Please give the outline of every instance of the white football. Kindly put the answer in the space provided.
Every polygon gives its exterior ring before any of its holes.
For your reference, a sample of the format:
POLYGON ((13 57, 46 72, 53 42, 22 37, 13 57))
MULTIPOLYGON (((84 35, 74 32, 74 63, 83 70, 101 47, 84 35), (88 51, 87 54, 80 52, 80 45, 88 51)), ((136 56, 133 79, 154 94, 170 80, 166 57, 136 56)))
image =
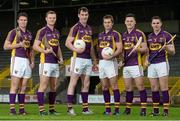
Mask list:
POLYGON ((103 48, 102 53, 101 51, 102 57, 107 56, 112 56, 114 52, 112 48, 108 47, 104 47, 106 48, 103 48))
POLYGON ((74 45, 75 48, 78 49, 85 49, 86 45, 84 41, 79 39, 77 40, 75 40, 74 45))

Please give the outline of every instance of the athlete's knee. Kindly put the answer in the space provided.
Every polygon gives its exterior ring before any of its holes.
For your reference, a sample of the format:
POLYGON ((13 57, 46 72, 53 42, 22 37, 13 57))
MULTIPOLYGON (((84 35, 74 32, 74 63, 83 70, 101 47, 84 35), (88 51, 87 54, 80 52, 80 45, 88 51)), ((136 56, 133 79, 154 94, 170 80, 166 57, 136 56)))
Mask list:
POLYGON ((118 89, 118 85, 119 84, 115 83, 111 85, 113 90, 114 90, 118 89))
POLYGON ((20 92, 25 92, 27 86, 26 85, 22 85, 20 88, 20 92))
POLYGON ((102 86, 102 90, 108 90, 110 86, 107 84, 103 84, 102 86))
POLYGON ((158 91, 159 90, 159 86, 157 85, 151 85, 151 90, 154 91, 158 91))

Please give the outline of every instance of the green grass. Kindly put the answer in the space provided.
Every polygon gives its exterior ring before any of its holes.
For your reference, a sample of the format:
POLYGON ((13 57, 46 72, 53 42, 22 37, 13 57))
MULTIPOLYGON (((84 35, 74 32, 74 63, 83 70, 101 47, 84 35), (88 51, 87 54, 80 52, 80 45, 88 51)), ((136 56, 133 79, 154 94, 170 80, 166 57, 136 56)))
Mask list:
MULTIPOLYGON (((66 105, 57 104, 56 106, 56 110, 62 114, 58 116, 47 116, 41 117, 38 112, 38 108, 37 104, 26 104, 26 110, 29 114, 26 116, 10 116, 9 113, 9 105, 7 104, 0 104, 0 120, 39 120, 180 120, 180 108, 176 107, 170 107, 169 116, 167 117, 159 116, 155 117, 147 116, 143 117, 139 116, 139 107, 137 106, 133 106, 132 110, 132 114, 127 116, 122 114, 118 116, 106 116, 102 115, 102 113, 104 110, 104 106, 102 105, 90 105, 90 109, 95 113, 92 115, 82 115, 81 112, 81 105, 75 105, 74 108, 77 114, 77 116, 71 116, 67 115, 66 111, 67 111, 66 105)), ((122 112, 124 111, 124 106, 120 106, 121 113, 122 112)), ((147 107, 149 108, 147 110, 149 114, 151 111, 151 107, 147 107)), ((162 112, 162 108, 160 108, 161 113, 162 112)), ((113 105, 112 108, 113 110, 113 105)), ((48 106, 47 104, 46 106, 48 106)))

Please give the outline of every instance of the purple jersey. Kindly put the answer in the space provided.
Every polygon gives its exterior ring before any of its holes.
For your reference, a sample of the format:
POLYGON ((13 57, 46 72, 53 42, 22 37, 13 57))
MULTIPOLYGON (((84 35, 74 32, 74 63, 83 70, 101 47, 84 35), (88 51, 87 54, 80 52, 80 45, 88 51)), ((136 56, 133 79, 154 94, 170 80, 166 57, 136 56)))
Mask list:
POLYGON ((121 41, 121 37, 120 33, 116 31, 111 29, 108 33, 103 32, 98 35, 98 44, 99 52, 98 50, 99 54, 99 59, 103 59, 102 54, 101 56, 102 49, 106 47, 111 47, 115 52, 116 47, 116 43, 119 43, 121 41))
POLYGON ((86 46, 85 50, 84 52, 80 54, 75 52, 74 51, 73 56, 77 56, 77 57, 89 59, 91 58, 90 54, 91 48, 92 44, 91 46, 92 40, 92 30, 90 26, 88 25, 85 26, 85 27, 79 22, 72 27, 72 32, 71 36, 76 38, 73 40, 75 41, 79 39, 83 40, 85 42, 86 46))
MULTIPOLYGON (((172 37, 173 36, 169 33, 165 31, 161 30, 157 35, 154 33, 149 34, 147 42, 148 43, 149 51, 149 58, 153 57, 153 55, 157 54, 157 56, 152 59, 151 63, 158 63, 168 61, 167 56, 166 50, 162 50, 162 51, 158 53, 158 51, 162 48, 164 44, 169 42, 172 37)), ((168 43, 170 44, 173 42, 168 43)))
MULTIPOLYGON (((45 49, 49 47, 49 46, 52 47, 52 48, 56 55, 57 55, 59 46, 59 42, 60 34, 58 30, 54 29, 53 31, 47 26, 43 27, 42 29, 38 30, 35 40, 36 41, 41 41, 41 42, 40 46, 45 49)), ((41 52, 40 58, 40 62, 43 63, 58 63, 58 61, 56 57, 51 53, 46 54, 42 53, 41 52)))
POLYGON ((139 38, 142 37, 142 42, 146 42, 146 38, 144 33, 141 31, 137 29, 133 29, 130 33, 126 32, 122 33, 123 51, 124 49, 124 58, 125 62, 124 60, 125 65, 123 66, 129 66, 140 65, 142 64, 141 59, 141 55, 138 51, 138 53, 132 53, 128 58, 128 54, 132 51, 133 48, 136 44, 139 38))
POLYGON ((17 57, 28 58, 29 56, 30 48, 33 44, 32 36, 30 32, 28 31, 24 32, 18 28, 16 28, 12 30, 8 33, 8 35, 6 39, 8 41, 12 44, 17 44, 21 42, 24 42, 25 46, 26 47, 21 47, 14 49, 13 49, 11 53, 12 57, 17 56, 17 57))

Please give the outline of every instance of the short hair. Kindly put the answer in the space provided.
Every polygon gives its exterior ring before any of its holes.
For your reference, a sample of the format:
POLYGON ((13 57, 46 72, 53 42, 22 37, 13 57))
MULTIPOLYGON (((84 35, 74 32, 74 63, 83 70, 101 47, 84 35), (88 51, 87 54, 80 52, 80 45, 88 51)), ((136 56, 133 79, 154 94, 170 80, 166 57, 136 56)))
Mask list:
POLYGON ((17 19, 18 19, 22 16, 26 17, 27 18, 28 18, 28 14, 25 12, 22 12, 18 13, 17 19))
POLYGON ((112 23, 114 23, 114 19, 112 15, 106 15, 103 17, 103 21, 105 19, 111 19, 112 23))
POLYGON ((79 15, 81 11, 85 12, 89 12, 88 8, 84 7, 82 7, 78 9, 78 13, 79 15))
POLYGON ((125 18, 130 17, 132 17, 136 20, 135 14, 131 13, 127 13, 129 14, 126 14, 125 18))
POLYGON ((151 18, 151 22, 153 19, 157 19, 161 21, 162 22, 161 18, 158 16, 154 16, 151 18))
POLYGON ((46 13, 46 17, 50 14, 56 14, 56 12, 51 10, 47 12, 46 13))

